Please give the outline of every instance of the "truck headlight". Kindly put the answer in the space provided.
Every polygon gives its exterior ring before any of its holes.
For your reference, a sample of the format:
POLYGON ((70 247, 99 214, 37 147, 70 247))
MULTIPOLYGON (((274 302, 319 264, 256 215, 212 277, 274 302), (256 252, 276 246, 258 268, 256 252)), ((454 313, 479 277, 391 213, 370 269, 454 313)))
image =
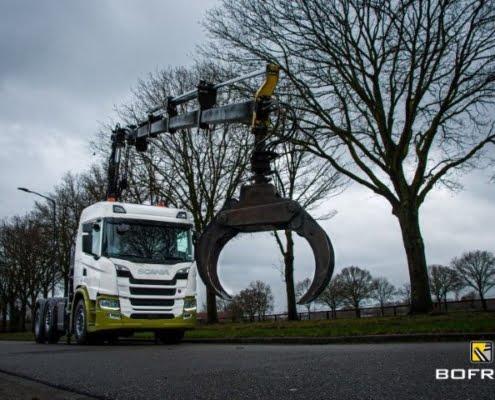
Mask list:
POLYGON ((186 297, 184 300, 184 311, 188 312, 195 311, 196 309, 196 298, 192 297, 186 297))
POLYGON ((120 304, 118 299, 110 299, 104 298, 106 299, 100 299, 99 301, 99 305, 101 309, 115 310, 119 310, 120 308, 120 304))
POLYGON ((118 264, 114 264, 116 271, 117 277, 131 277, 130 269, 125 266, 118 264))
POLYGON ((190 269, 190 267, 180 268, 176 273, 176 278, 179 279, 186 279, 188 278, 188 274, 190 269))

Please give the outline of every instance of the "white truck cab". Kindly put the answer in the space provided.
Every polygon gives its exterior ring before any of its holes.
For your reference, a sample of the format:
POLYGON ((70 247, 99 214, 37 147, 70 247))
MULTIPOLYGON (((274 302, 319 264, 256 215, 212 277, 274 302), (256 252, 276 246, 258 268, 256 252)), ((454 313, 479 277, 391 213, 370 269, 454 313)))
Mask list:
POLYGON ((196 268, 194 260, 192 239, 193 223, 186 211, 180 209, 105 201, 94 204, 83 210, 80 219, 73 258, 73 276, 69 299, 48 299, 39 306, 40 312, 39 319, 46 322, 38 327, 44 341, 56 341, 65 332, 72 333, 77 343, 87 343, 93 339, 114 338, 118 336, 131 334, 137 331, 152 331, 164 342, 175 342, 181 339, 185 330, 194 327, 196 316, 196 268), (65 317, 60 308, 65 309, 65 317))

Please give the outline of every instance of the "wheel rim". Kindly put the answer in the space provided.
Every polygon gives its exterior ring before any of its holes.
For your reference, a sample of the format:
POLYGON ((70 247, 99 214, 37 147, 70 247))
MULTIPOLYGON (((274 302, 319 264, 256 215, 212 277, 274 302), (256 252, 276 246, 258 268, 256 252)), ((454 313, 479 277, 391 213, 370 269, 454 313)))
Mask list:
POLYGON ((76 334, 77 338, 82 336, 84 332, 85 322, 84 318, 85 318, 84 314, 84 310, 81 306, 78 310, 76 318, 75 329, 76 334))

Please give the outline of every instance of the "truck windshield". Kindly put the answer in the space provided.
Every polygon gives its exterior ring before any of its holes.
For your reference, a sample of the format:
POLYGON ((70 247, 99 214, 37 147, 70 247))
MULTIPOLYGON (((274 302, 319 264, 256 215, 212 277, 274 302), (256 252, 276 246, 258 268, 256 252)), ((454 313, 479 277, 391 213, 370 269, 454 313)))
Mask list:
POLYGON ((192 261, 191 227, 187 225, 183 225, 152 221, 142 220, 116 219, 106 219, 104 225, 103 250, 103 254, 108 257, 124 259, 135 262, 161 264, 172 264, 182 262, 192 261))

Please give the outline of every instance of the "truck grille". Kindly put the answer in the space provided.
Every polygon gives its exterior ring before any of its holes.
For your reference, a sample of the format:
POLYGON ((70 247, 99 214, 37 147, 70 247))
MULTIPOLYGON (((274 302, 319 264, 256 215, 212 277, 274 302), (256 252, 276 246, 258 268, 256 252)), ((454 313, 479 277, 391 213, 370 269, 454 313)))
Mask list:
POLYGON ((159 285, 172 286, 176 285, 177 280, 187 280, 188 276, 188 273, 177 273, 173 279, 167 280, 142 279, 138 279, 133 277, 130 271, 116 270, 117 277, 124 278, 129 278, 129 282, 132 284, 151 285, 159 285))
POLYGON ((171 296, 175 295, 177 289, 173 288, 144 288, 132 287, 131 285, 130 290, 131 295, 139 295, 160 296, 171 296))
POLYGON ((174 315, 169 313, 165 314, 152 313, 140 314, 133 313, 130 316, 131 319, 173 319, 174 315))
POLYGON ((143 299, 131 298, 130 301, 132 306, 147 306, 166 307, 170 307, 174 305, 174 299, 143 299))

